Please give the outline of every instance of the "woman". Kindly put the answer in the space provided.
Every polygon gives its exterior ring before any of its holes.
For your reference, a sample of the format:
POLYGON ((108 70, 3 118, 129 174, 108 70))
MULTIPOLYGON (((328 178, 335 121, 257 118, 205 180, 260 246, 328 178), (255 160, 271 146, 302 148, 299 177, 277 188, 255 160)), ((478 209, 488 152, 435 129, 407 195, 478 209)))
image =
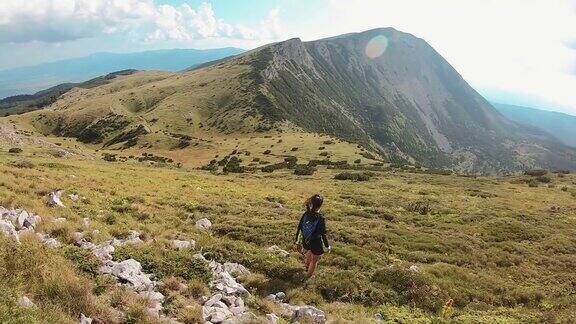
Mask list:
POLYGON ((313 276, 320 258, 324 251, 324 246, 331 252, 331 247, 328 242, 326 235, 326 229, 325 218, 320 212, 323 203, 323 199, 320 195, 315 195, 306 200, 306 211, 301 218, 297 229, 295 243, 297 245, 300 232, 302 232, 302 241, 303 253, 305 256, 305 266, 308 277, 313 276))

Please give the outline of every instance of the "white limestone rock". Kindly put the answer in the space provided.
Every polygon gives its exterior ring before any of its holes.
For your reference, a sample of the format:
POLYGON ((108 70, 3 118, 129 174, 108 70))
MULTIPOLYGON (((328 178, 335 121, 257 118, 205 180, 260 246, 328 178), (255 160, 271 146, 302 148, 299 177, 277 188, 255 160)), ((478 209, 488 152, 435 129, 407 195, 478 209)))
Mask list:
POLYGON ((19 235, 16 231, 15 227, 14 226, 11 222, 4 220, 0 220, 0 233, 4 233, 3 234, 13 238, 14 239, 18 242, 19 242, 19 235))
POLYGON ((175 249, 180 250, 190 249, 195 247, 195 241, 193 240, 173 240, 172 243, 172 245, 175 249))
POLYGON ((143 273, 141 265, 139 262, 133 259, 129 259, 121 262, 106 261, 103 266, 99 268, 100 273, 106 274, 110 274, 118 278, 119 282, 126 284, 135 291, 152 291, 156 284, 153 280, 150 279, 150 275, 143 273))
POLYGON ((35 305, 27 296, 23 296, 19 298, 18 305, 22 308, 31 308, 35 307, 35 305))
POLYGON ((274 254, 282 258, 286 258, 290 256, 290 253, 282 249, 276 245, 275 245, 268 247, 267 252, 274 254))
POLYGON ((206 230, 210 229, 212 225, 211 221, 206 218, 202 218, 196 222, 195 227, 199 230, 206 230))
POLYGON ((66 206, 62 203, 61 199, 62 191, 60 190, 52 192, 49 195, 49 203, 52 207, 56 207, 63 208, 66 206))
POLYGON ((88 317, 83 314, 81 314, 79 324, 92 324, 92 318, 88 317))
POLYGON ((266 315, 267 323, 270 324, 277 324, 279 320, 279 317, 275 314, 268 314, 266 315))

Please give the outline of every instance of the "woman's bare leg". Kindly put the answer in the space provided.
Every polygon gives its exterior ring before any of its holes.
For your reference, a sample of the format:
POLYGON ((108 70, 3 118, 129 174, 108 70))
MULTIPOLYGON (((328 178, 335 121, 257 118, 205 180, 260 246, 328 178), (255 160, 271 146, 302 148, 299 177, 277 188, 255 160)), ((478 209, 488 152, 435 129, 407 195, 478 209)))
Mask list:
POLYGON ((308 266, 308 270, 307 273, 308 273, 308 277, 312 277, 314 274, 316 270, 320 257, 319 255, 315 255, 310 251, 309 250, 310 258, 310 262, 308 266))
POLYGON ((307 271, 309 267, 312 259, 312 255, 314 255, 310 252, 312 251, 304 250, 305 251, 304 256, 304 262, 305 268, 307 271))

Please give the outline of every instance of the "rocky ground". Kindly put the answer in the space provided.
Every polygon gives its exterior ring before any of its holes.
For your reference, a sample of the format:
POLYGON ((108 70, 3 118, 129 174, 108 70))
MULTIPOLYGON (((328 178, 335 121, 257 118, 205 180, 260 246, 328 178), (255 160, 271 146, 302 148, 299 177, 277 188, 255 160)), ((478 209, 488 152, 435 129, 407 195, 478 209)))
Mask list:
MULTIPOLYGON (((313 306, 296 306, 285 302, 286 294, 281 291, 265 298, 277 304, 281 312, 277 314, 271 313, 258 317, 246 304, 244 299, 252 295, 236 278, 241 275, 249 275, 251 271, 239 263, 219 263, 213 260, 207 260, 200 252, 193 257, 206 263, 211 271, 212 279, 209 285, 211 290, 210 295, 202 296, 200 301, 202 305, 202 316, 206 323, 278 323, 280 318, 293 322, 326 323, 326 314, 313 306)), ((148 315, 163 322, 180 323, 177 319, 166 317, 163 313, 163 304, 165 297, 158 289, 160 283, 155 280, 153 275, 144 272, 141 264, 138 260, 130 259, 119 262, 112 260, 115 249, 120 246, 146 244, 137 231, 132 231, 127 239, 114 239, 98 244, 91 243, 81 232, 73 233, 74 244, 91 252, 102 263, 98 271, 101 276, 112 276, 121 285, 137 293, 143 299, 148 301, 148 315)), ((19 209, 8 209, 0 206, 0 233, 8 236, 19 242, 21 235, 34 233, 47 248, 56 249, 62 246, 61 242, 47 234, 35 230, 43 218, 33 213, 19 209)), ((62 198, 62 191, 50 192, 48 204, 56 208, 65 208, 62 198)), ((196 242, 192 240, 172 240, 173 248, 179 250, 196 248, 196 242)), ((213 224, 205 218, 197 221, 196 228, 201 231, 208 231, 213 224)), ((93 324, 92 314, 78 314, 79 324, 93 324)), ((31 308, 35 306, 33 301, 26 296, 22 296, 19 301, 20 307, 31 308)), ((269 252, 286 256, 287 252, 276 246, 270 246, 269 252)), ((83 219, 83 226, 90 229, 89 219, 83 219)), ((53 222, 60 223, 66 222, 65 218, 55 218, 53 222)), ((72 201, 79 199, 72 193, 69 197, 72 201)))

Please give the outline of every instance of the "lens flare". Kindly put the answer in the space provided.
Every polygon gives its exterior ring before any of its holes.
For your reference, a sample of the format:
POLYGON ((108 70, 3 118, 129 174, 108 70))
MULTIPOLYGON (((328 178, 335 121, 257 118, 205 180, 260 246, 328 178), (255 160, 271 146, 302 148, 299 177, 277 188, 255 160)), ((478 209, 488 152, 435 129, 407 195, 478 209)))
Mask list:
POLYGON ((368 42, 366 46, 365 53, 369 58, 374 59, 379 57, 384 54, 388 46, 388 40, 385 36, 381 35, 380 35, 373 38, 368 42))

